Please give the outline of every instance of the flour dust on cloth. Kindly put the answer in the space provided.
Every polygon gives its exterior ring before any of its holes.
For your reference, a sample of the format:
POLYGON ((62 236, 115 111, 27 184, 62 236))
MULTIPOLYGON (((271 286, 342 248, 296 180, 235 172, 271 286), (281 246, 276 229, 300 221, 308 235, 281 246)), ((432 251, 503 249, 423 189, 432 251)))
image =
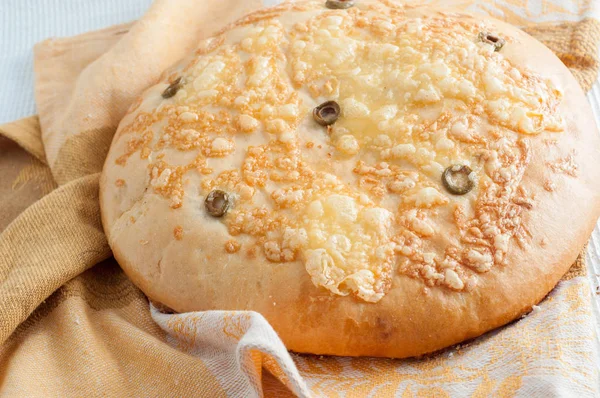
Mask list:
MULTIPOLYGON (((157 80, 164 69, 195 47, 199 40, 261 5, 257 1, 215 0, 157 0, 142 20, 71 38, 47 40, 35 48, 36 98, 39 115, 0 127, 0 330, 0 393, 5 396, 293 396, 390 396, 407 397, 564 396, 597 397, 600 383, 596 361, 598 353, 585 265, 581 256, 554 291, 528 316, 461 347, 455 347, 427 358, 404 360, 322 357, 289 353, 265 319, 258 313, 212 311, 199 313, 165 314, 150 306, 144 295, 127 279, 111 256, 101 227, 98 200, 98 179, 111 139, 123 114, 143 89, 157 80)), ((523 27, 555 51, 587 91, 597 75, 600 25, 595 19, 596 3, 588 1, 500 1, 462 3, 468 10, 491 15, 523 27)))

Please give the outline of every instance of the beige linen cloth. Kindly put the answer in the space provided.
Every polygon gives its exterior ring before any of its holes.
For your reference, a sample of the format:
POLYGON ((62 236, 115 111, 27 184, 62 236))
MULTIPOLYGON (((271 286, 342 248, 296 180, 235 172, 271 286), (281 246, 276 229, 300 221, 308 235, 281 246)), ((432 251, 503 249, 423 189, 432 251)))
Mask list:
MULTIPOLYGON (((0 395, 25 397, 108 396, 215 396, 378 396, 423 397, 594 396, 599 393, 596 338, 591 313, 589 285, 584 277, 586 267, 580 259, 558 286, 529 316, 461 347, 455 347, 426 358, 406 360, 322 357, 289 353, 261 315, 250 312, 211 312, 171 315, 151 308, 144 295, 126 278, 112 257, 99 220, 98 181, 103 161, 120 118, 143 89, 157 81, 161 72, 196 46, 199 40, 260 5, 258 0, 157 0, 140 21, 70 38, 46 40, 35 47, 36 98, 39 116, 0 126, 0 386, 0 395)), ((600 35, 600 24, 591 18, 573 22, 528 26, 527 30, 550 47, 562 59, 587 91, 595 79, 598 67, 597 46, 600 35)), ((479 1, 466 5, 476 11, 487 11, 522 26, 528 22, 527 2, 512 0, 506 3, 479 1)), ((589 3, 574 0, 567 9, 543 8, 549 18, 579 19, 589 3)))

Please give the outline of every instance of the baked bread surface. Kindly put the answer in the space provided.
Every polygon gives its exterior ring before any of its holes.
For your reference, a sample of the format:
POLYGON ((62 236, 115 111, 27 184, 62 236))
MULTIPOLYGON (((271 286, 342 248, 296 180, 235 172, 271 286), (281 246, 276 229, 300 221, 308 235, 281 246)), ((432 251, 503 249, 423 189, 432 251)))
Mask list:
POLYGON ((149 297, 179 312, 210 310, 254 310, 264 315, 292 351, 320 354, 407 357, 431 352, 482 334, 524 315, 554 287, 576 258, 592 230, 600 210, 600 143, 589 105, 574 78, 550 50, 520 30, 496 20, 455 12, 366 0, 345 9, 329 9, 322 0, 287 4, 253 13, 201 44, 195 53, 172 68, 132 106, 120 124, 104 166, 100 195, 103 223, 114 255, 126 273, 149 297), (328 127, 316 122, 313 109, 328 101, 336 101, 341 112, 328 127), (443 181, 445 170, 468 170, 466 193, 457 194, 443 181), (227 200, 208 207, 206 197, 223 191, 227 200))

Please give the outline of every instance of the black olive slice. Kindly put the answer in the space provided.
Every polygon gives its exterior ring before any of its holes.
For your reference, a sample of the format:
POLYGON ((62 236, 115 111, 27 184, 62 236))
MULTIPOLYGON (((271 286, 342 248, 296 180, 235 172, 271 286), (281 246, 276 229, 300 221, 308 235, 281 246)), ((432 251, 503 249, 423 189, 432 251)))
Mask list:
POLYGON ((221 190, 212 190, 208 195, 205 200, 205 205, 206 209, 211 216, 216 217, 221 217, 226 214, 230 206, 230 200, 229 195, 225 192, 221 190))
POLYGON ((340 114, 340 107, 338 103, 334 101, 328 101, 314 108, 313 112, 313 116, 316 122, 323 126, 327 126, 333 124, 339 118, 340 114))
POLYGON ((480 41, 484 42, 485 43, 494 46, 494 51, 498 51, 506 44, 505 40, 499 37, 498 36, 488 32, 480 32, 478 37, 480 41))
POLYGON ((465 165, 455 164, 446 168, 442 175, 442 182, 447 191, 455 195, 464 195, 473 189, 474 183, 471 169, 465 165))
POLYGON ((332 9, 347 9, 355 5, 353 0, 327 0, 325 4, 327 8, 332 9))
POLYGON ((172 97, 178 92, 181 87, 181 76, 174 81, 163 91, 162 96, 165 100, 172 97))

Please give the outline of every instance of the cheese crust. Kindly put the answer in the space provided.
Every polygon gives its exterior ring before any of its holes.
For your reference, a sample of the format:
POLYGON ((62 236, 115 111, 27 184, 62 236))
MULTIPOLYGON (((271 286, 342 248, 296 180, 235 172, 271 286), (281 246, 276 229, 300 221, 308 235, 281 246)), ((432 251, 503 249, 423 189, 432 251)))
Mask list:
POLYGON ((568 70, 547 48, 518 29, 498 21, 457 12, 368 0, 347 9, 327 9, 323 0, 291 3, 253 13, 200 44, 196 52, 169 70, 133 104, 119 126, 103 170, 100 195, 103 224, 115 256, 129 277, 151 298, 179 312, 202 310, 253 310, 264 314, 290 350, 318 354, 406 357, 431 352, 481 334, 519 317, 545 296, 568 269, 588 237, 600 212, 600 142, 586 98, 568 70), (451 194, 441 181, 445 169, 468 166, 473 189, 463 195, 451 194), (339 119, 328 127, 314 121, 313 108, 331 99, 340 105, 339 119), (206 212, 205 197, 216 188, 228 193, 228 212, 217 218, 206 212), (506 43, 497 52, 496 38, 506 43))

